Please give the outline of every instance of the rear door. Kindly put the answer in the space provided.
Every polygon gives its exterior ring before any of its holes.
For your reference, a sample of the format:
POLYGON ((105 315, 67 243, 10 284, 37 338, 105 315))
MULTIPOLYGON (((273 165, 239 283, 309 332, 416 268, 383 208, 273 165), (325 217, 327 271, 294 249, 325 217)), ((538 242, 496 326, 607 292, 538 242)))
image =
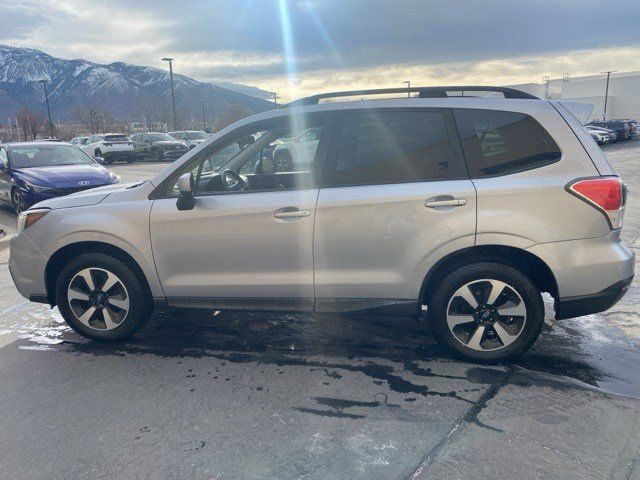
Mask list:
POLYGON ((451 113, 441 109, 368 109, 341 113, 336 140, 330 150, 317 205, 314 249, 316 305, 318 311, 343 310, 364 310, 375 307, 386 307, 389 312, 412 314, 416 311, 422 282, 429 268, 447 253, 474 245, 476 213, 475 189, 467 176, 451 113))

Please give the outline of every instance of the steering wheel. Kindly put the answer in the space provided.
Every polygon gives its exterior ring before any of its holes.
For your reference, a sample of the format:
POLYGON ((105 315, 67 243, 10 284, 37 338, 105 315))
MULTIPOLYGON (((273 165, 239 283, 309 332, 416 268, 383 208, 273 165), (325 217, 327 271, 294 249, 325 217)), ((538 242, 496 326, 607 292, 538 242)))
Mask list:
POLYGON ((224 188, 229 191, 248 191, 249 189, 247 183, 239 174, 234 171, 230 169, 227 169, 222 172, 221 176, 224 188))

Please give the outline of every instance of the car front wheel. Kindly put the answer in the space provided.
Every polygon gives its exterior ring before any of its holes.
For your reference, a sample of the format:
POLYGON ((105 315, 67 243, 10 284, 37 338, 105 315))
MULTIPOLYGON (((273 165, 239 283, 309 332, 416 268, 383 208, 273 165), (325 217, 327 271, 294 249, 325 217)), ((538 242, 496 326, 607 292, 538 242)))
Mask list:
POLYGON ((428 321, 437 340, 450 348, 458 355, 468 360, 483 362, 493 362, 507 360, 522 354, 532 345, 541 332, 544 322, 544 306, 540 293, 528 277, 513 267, 493 262, 482 262, 473 264, 457 269, 444 278, 431 297, 428 308, 428 321))
POLYGON ((56 299, 59 310, 70 327, 83 336, 95 340, 117 340, 129 337, 145 324, 151 316, 153 307, 137 275, 128 265, 109 255, 99 253, 81 254, 69 262, 61 271, 56 283, 56 299))
POLYGON ((18 216, 25 208, 24 194, 16 187, 14 187, 11 192, 11 201, 14 211, 18 216))

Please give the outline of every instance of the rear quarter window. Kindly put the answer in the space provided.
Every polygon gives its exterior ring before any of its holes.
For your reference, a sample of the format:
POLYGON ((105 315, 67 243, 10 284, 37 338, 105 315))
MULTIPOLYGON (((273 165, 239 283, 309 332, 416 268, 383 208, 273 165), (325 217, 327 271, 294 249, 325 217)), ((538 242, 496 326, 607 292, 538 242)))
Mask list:
POLYGON ((514 112, 486 110, 456 109, 454 114, 460 135, 469 173, 472 178, 506 175, 537 168, 557 162, 561 157, 560 149, 546 130, 533 118, 525 114, 514 112))

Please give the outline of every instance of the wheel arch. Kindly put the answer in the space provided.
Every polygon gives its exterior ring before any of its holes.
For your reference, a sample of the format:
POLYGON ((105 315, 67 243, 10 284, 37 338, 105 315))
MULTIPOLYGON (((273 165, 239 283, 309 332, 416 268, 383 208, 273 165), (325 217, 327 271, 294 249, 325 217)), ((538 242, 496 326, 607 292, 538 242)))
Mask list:
POLYGON ((554 298, 558 298, 558 286, 555 276, 550 268, 540 257, 520 248, 502 245, 478 245, 450 253, 434 264, 429 270, 423 281, 420 292, 420 304, 424 305, 429 303, 434 290, 441 280, 454 270, 468 264, 480 261, 495 261, 512 267, 518 270, 529 278, 540 292, 549 292, 554 298))
POLYGON ((114 257, 131 267, 139 279, 143 289, 148 298, 153 298, 151 288, 147 278, 138 262, 127 252, 121 248, 108 243, 96 241, 84 241, 67 244, 56 251, 49 259, 45 268, 45 283, 48 303, 54 307, 56 303, 56 282, 58 275, 66 263, 73 258, 86 253, 103 253, 114 257))

